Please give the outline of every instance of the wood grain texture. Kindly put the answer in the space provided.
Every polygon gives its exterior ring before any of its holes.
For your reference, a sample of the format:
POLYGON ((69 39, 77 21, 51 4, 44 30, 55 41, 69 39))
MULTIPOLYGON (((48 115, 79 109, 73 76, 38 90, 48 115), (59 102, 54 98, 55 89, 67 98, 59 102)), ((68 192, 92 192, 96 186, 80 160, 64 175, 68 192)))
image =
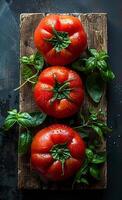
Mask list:
MULTIPOLYGON (((91 48, 95 48, 98 50, 103 50, 107 51, 107 17, 106 13, 91 13, 87 14, 77 13, 67 13, 67 14, 76 16, 81 20, 83 24, 88 37, 88 47, 91 48)), ((71 189, 71 185, 68 181, 62 186, 59 182, 59 184, 46 183, 44 184, 40 181, 39 177, 30 170, 30 161, 29 159, 30 155, 25 155, 27 156, 18 156, 18 187, 22 189, 38 189, 38 188, 42 189, 46 189, 55 190, 55 189, 62 190, 67 190, 71 189)), ((20 56, 27 55, 29 55, 35 52, 37 50, 34 48, 33 39, 33 34, 35 29, 39 22, 45 15, 44 13, 34 13, 30 14, 26 13, 25 14, 21 14, 20 19, 20 56)), ((20 92, 20 111, 25 111, 29 112, 37 110, 37 108, 33 100, 32 95, 32 90, 31 86, 27 85, 21 89, 20 92)), ((98 106, 92 104, 90 100, 86 95, 83 108, 85 111, 90 105, 94 106, 96 110, 102 107, 102 108, 106 113, 107 111, 106 90, 98 106)), ((102 172, 102 177, 101 181, 97 182, 97 184, 95 184, 89 187, 89 189, 102 189, 106 188, 107 182, 107 165, 106 163, 103 167, 102 172)), ((22 66, 20 66, 20 84, 23 82, 21 74, 22 70, 22 66)), ((102 147, 102 150, 106 150, 106 143, 105 141, 102 147)), ((81 185, 76 189, 82 189, 81 185)), ((105 121, 108 119, 104 119, 105 121)), ((22 131, 21 129, 20 132, 22 131)))

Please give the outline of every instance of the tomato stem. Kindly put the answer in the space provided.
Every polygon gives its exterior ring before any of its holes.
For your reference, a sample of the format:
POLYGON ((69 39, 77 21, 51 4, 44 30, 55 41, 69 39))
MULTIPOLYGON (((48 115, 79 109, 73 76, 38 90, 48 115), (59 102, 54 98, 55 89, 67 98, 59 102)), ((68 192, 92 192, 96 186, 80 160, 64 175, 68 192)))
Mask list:
POLYGON ((59 160, 61 162, 62 170, 62 175, 64 175, 64 168, 65 162, 70 156, 71 158, 71 155, 69 149, 67 148, 67 144, 65 143, 63 144, 58 144, 54 145, 52 149, 50 151, 54 160, 59 160))
POLYGON ((65 83, 60 83, 58 82, 55 74, 54 73, 54 77, 55 83, 53 91, 54 93, 53 97, 50 99, 50 103, 52 104, 56 99, 60 100, 63 99, 67 99, 71 102, 73 102, 73 100, 70 96, 70 92, 76 88, 70 88, 70 81, 74 80, 75 79, 70 79, 63 82, 65 83))
POLYGON ((58 90, 58 92, 62 91, 68 87, 69 87, 70 83, 68 82, 64 83, 58 90))
POLYGON ((52 44, 52 45, 56 51, 56 52, 60 52, 61 50, 66 48, 70 45, 71 41, 69 36, 68 33, 68 32, 57 31, 53 25, 52 28, 52 32, 53 36, 49 39, 45 39, 45 41, 46 41, 52 44))
POLYGON ((54 27, 53 25, 52 28, 52 29, 55 36, 60 42, 63 42, 63 38, 59 36, 59 35, 55 28, 54 27))

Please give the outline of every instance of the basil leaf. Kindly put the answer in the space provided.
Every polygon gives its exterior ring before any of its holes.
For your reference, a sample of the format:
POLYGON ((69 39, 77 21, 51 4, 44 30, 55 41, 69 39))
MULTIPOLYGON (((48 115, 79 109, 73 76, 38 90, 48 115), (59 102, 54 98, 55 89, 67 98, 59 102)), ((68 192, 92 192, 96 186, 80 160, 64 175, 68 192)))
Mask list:
POLYGON ((20 58, 20 62, 25 65, 26 65, 30 64, 30 60, 29 56, 23 56, 20 58))
POLYGON ((90 167, 89 172, 90 170, 90 175, 95 178, 95 179, 100 180, 101 176, 100 178, 100 169, 95 165, 94 165, 90 167))
POLYGON ((86 154, 86 156, 89 162, 91 162, 91 161, 93 158, 94 154, 92 150, 88 148, 87 148, 85 152, 86 154))
POLYGON ((100 56, 99 55, 99 54, 96 49, 89 49, 90 54, 96 57, 100 56))
POLYGON ((102 138, 103 138, 103 134, 101 128, 97 126, 93 125, 91 125, 91 127, 95 132, 96 133, 102 138))
POLYGON ((103 122, 98 122, 100 121, 96 122, 95 121, 95 125, 99 126, 102 130, 103 131, 111 132, 113 130, 107 126, 108 125, 103 122))
POLYGON ((17 110, 16 109, 12 109, 14 110, 8 111, 8 114, 12 115, 16 115, 17 114, 17 110))
POLYGON ((90 74, 90 73, 99 71, 99 75, 100 74, 102 79, 105 81, 113 80, 115 77, 114 73, 111 71, 107 63, 108 54, 104 51, 99 51, 99 52, 95 49, 89 49, 90 55, 90 57, 86 59, 87 58, 83 59, 85 62, 85 67, 82 67, 82 72, 84 72, 86 74, 90 74))
POLYGON ((108 56, 107 52, 103 51, 100 51, 99 54, 100 59, 103 60, 105 60, 110 57, 108 56))
POLYGON ((24 112, 25 113, 22 113, 18 114, 18 123, 24 127, 33 127, 38 126, 43 123, 46 118, 47 115, 45 113, 41 112, 34 112, 29 114, 24 112))
POLYGON ((34 66, 37 71, 43 70, 42 69, 44 65, 44 59, 42 55, 38 52, 35 54, 34 62, 34 66))
POLYGON ((104 92, 104 83, 100 76, 97 74, 93 74, 89 76, 88 75, 86 82, 86 88, 89 95, 95 103, 99 103, 102 96, 104 92))
POLYGON ((102 77, 105 81, 114 80, 115 79, 115 75, 114 74, 111 70, 106 70, 108 71, 101 71, 101 75, 102 77))
POLYGON ((22 113, 18 113, 17 117, 17 121, 21 126, 26 128, 34 126, 32 125, 33 121, 33 118, 30 116, 31 115, 25 112, 22 113))
POLYGON ((99 60, 97 63, 97 68, 104 70, 108 69, 107 68, 107 64, 105 60, 99 60))
POLYGON ((32 118, 32 122, 33 126, 38 126, 43 123, 47 116, 45 113, 41 112, 32 112, 34 113, 30 113, 33 119, 32 118))
POLYGON ((32 67, 31 67, 27 65, 23 67, 22 72, 22 76, 24 80, 26 80, 34 75, 33 70, 32 72, 32 67))
POLYGON ((83 177, 79 180, 79 183, 82 183, 86 185, 89 185, 89 183, 87 179, 83 177))
POLYGON ((3 128, 6 132, 7 131, 11 128, 13 127, 16 122, 16 118, 15 118, 11 116, 12 117, 9 116, 5 119, 4 123, 3 128))
POLYGON ((97 114, 98 113, 92 113, 89 118, 90 120, 95 121, 98 119, 97 114))
POLYGON ((31 132, 26 132, 22 133, 19 137, 18 148, 18 153, 23 155, 23 154, 27 153, 29 147, 32 141, 32 137, 30 133, 31 132))
POLYGON ((94 154, 93 158, 91 162, 95 164, 99 164, 107 162, 106 161, 106 153, 104 152, 102 152, 98 154, 94 154))
POLYGON ((9 129, 13 127, 17 120, 16 118, 17 112, 17 111, 18 110, 14 109, 10 111, 8 111, 8 115, 5 120, 3 125, 3 129, 6 131, 10 130, 9 129))
POLYGON ((96 63, 96 59, 93 57, 91 57, 87 59, 86 62, 86 71, 91 72, 89 71, 93 71, 97 66, 96 63))
POLYGON ((12 125, 13 127, 15 123, 17 123, 23 127, 26 128, 34 127, 39 125, 43 123, 46 118, 46 114, 41 112, 34 112, 30 114, 26 112, 18 112, 17 114, 17 110, 14 109, 14 110, 7 112, 9 113, 5 120, 3 127, 5 131, 10 130, 8 129, 12 128, 12 125))

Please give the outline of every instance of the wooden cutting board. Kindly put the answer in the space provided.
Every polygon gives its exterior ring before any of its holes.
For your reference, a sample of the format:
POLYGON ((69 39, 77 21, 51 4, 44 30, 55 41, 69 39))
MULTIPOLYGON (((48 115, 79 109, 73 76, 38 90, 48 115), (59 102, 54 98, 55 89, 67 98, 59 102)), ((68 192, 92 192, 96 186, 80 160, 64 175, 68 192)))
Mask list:
MULTIPOLYGON (((107 51, 107 17, 106 13, 67 13, 65 14, 77 16, 82 22, 83 24, 88 37, 88 47, 91 48, 95 48, 98 50, 103 50, 107 51)), ((22 189, 43 189, 56 190, 54 189, 63 190, 67 190, 71 189, 71 183, 70 181, 62 184, 61 183, 57 184, 53 183, 43 183, 37 175, 31 171, 30 166, 30 156, 28 152, 28 155, 22 156, 18 156, 18 187, 22 189)), ((35 52, 36 50, 33 43, 33 34, 35 29, 39 22, 43 17, 47 15, 48 14, 42 13, 24 13, 20 15, 20 56, 29 55, 35 52)), ((20 91, 20 111, 22 111, 31 112, 37 110, 37 108, 33 100, 32 95, 32 90, 31 86, 27 85, 23 87, 22 87, 20 91)), ((103 167, 102 172, 102 180, 93 185, 89 186, 90 189, 101 189, 106 188, 107 182, 107 165, 106 163, 103 167)), ((102 108, 107 113, 106 91, 105 92, 100 103, 98 106, 92 105, 93 106, 97 109, 102 108)), ((84 109, 87 109, 91 104, 90 100, 86 95, 84 103, 84 109)), ((22 66, 20 66, 20 84, 23 82, 21 74, 22 68, 22 66)), ((102 150, 106 150, 106 142, 105 140, 102 150)), ((82 189, 82 186, 78 186, 78 189, 82 189)), ((106 118, 105 121, 107 120, 106 118)))

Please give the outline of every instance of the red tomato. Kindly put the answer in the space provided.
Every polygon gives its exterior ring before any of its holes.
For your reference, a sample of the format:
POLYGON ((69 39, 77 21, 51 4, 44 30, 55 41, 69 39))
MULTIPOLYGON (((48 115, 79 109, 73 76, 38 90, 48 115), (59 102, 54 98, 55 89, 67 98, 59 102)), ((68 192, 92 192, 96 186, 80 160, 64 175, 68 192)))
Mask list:
POLYGON ((74 71, 69 69, 69 68, 58 66, 53 66, 43 70, 40 75, 37 83, 34 89, 34 97, 35 101, 41 110, 51 116, 52 116, 56 118, 63 118, 71 116, 78 111, 83 101, 84 97, 84 93, 83 84, 81 79, 79 75, 74 71))
POLYGON ((83 140, 76 131, 75 131, 71 128, 65 125, 59 124, 55 124, 43 129, 36 134, 33 140, 31 148, 31 163, 32 169, 36 170, 37 171, 44 177, 51 180, 55 181, 67 179, 76 173, 82 165, 84 160, 85 154, 85 144, 83 140))
POLYGON ((87 45, 87 37, 83 27, 80 21, 77 17, 65 15, 56 15, 52 14, 54 15, 49 15, 43 18, 37 27, 34 34, 34 40, 35 46, 38 50, 44 57, 47 62, 48 63, 52 65, 65 65, 70 63, 81 55, 82 52, 86 49, 87 45))

